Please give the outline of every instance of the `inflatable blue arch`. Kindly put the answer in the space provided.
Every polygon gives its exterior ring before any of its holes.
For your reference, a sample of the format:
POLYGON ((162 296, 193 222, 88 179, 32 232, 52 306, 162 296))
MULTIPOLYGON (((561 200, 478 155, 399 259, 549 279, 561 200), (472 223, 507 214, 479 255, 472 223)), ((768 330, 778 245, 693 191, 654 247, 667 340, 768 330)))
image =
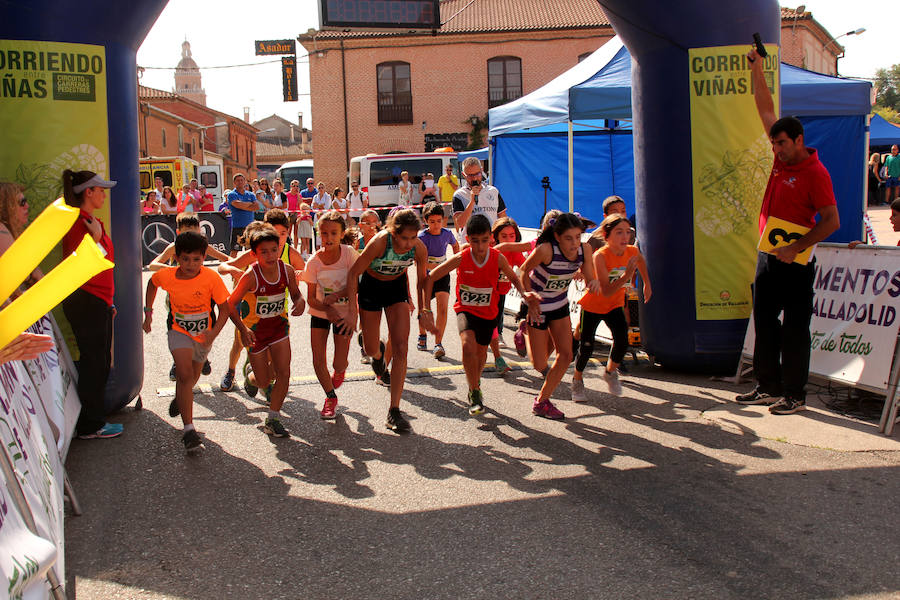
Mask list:
MULTIPOLYGON (((744 321, 697 321, 694 294, 684 292, 693 287, 693 228, 689 94, 672 92, 688 89, 688 48, 749 44, 753 32, 759 32, 766 43, 779 42, 780 14, 776 0, 686 0, 675 5, 668 0, 599 0, 634 58, 633 95, 637 217, 648 262, 667 265, 654 276, 654 301, 647 305, 643 318, 645 342, 666 366, 696 370, 732 369, 741 346, 744 321), (654 184, 666 182, 665 211, 654 205, 654 184)), ((136 52, 167 0, 134 0, 130 2, 87 0, 78 3, 56 0, 15 0, 5 4, 0 39, 86 43, 106 47, 110 174, 120 184, 111 192, 111 232, 116 250, 116 278, 115 363, 108 388, 107 408, 112 411, 125 405, 141 392, 143 368, 141 268, 138 191, 138 143, 136 83, 136 52)))
POLYGON ((123 407, 139 395, 143 377, 143 354, 140 234, 138 165, 139 150, 137 120, 136 52, 168 0, 134 0, 130 2, 112 2, 108 0, 84 0, 80 2, 61 0, 17 0, 4 4, 3 17, 0 27, 0 39, 79 43, 103 46, 106 52, 107 68, 107 99, 109 142, 109 173, 119 183, 110 193, 111 222, 107 224, 115 247, 115 276, 117 317, 114 321, 114 366, 107 389, 106 404, 109 412, 123 407))

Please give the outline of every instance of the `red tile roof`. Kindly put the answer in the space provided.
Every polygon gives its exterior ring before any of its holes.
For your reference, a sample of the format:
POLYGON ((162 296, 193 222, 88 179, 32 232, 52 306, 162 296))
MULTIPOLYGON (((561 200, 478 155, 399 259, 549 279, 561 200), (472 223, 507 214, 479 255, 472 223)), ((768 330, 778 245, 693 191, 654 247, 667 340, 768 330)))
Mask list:
MULTIPOLYGON (((612 26, 597 0, 441 0, 440 9, 442 26, 438 33, 447 34, 472 33, 486 33, 503 31, 552 30, 562 29, 607 28, 612 26)), ((395 35, 410 35, 399 29, 397 32, 376 32, 358 31, 354 32, 324 31, 315 32, 319 38, 390 36, 395 35)), ((308 34, 300 35, 301 39, 311 38, 312 31, 308 34)))

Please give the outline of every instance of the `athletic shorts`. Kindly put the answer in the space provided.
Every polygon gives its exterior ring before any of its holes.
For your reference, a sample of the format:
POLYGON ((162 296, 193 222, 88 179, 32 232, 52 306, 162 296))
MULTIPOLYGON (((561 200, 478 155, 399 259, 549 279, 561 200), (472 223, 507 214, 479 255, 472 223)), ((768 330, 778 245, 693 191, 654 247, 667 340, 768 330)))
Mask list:
POLYGON ((358 290, 358 305, 360 310, 379 312, 388 307, 400 302, 407 302, 409 298, 408 283, 408 278, 406 273, 392 280, 383 281, 371 276, 368 272, 364 272, 360 279, 358 290))
POLYGON ((231 232, 231 249, 236 252, 240 252, 243 247, 238 241, 238 240, 243 234, 245 230, 245 227, 232 227, 231 232))
POLYGON ((438 292, 445 292, 449 294, 450 290, 450 285, 451 281, 449 274, 436 281, 433 284, 431 300, 435 298, 438 292))
POLYGON ((482 346, 489 346, 496 327, 496 319, 485 319, 464 311, 457 313, 457 321, 458 329, 460 333, 467 330, 473 331, 477 343, 482 346))
POLYGON ((192 362, 204 362, 210 352, 211 346, 205 346, 195 340, 182 332, 171 329, 167 332, 168 344, 170 351, 183 348, 188 348, 192 349, 192 362))
POLYGON ((547 330, 550 322, 561 319, 570 317, 570 312, 569 305, 567 304, 562 307, 548 312, 541 312, 541 323, 535 324, 529 321, 527 325, 539 330, 547 330))
POLYGON ((311 324, 310 322, 311 329, 321 329, 328 330, 330 326, 335 336, 336 335, 350 335, 353 333, 344 334, 339 332, 339 324, 332 322, 325 318, 319 317, 314 315, 310 315, 311 319, 311 324))
POLYGON ((271 346, 289 337, 289 322, 284 316, 273 317, 260 319, 251 328, 255 335, 255 342, 248 352, 251 354, 257 354, 266 350, 271 346))
POLYGON ((894 187, 900 187, 900 178, 896 177, 888 177, 885 182, 885 186, 889 188, 894 187))

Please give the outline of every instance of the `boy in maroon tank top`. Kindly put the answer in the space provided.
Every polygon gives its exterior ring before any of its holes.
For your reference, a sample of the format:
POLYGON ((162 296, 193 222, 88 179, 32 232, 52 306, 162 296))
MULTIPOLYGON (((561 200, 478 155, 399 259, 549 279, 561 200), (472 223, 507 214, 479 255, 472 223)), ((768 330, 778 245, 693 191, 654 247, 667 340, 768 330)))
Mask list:
MULTIPOLYGON (((469 413, 476 416, 485 410, 480 387, 480 376, 485 364, 489 344, 495 328, 498 309, 500 274, 504 274, 513 284, 526 302, 540 302, 537 293, 523 291, 520 281, 504 256, 491 246, 491 228, 489 220, 483 214, 472 215, 466 224, 466 234, 469 246, 442 263, 429 274, 424 286, 425 298, 429 297, 435 282, 457 269, 456 288, 457 299, 454 309, 462 343, 463 364, 469 389, 468 393, 469 413)), ((430 310, 422 310, 422 325, 433 333, 436 329, 430 310)))
POLYGON ((280 258, 278 234, 270 225, 251 234, 249 241, 252 253, 257 260, 241 277, 229 299, 229 303, 235 308, 248 292, 256 298, 252 308, 254 324, 249 328, 242 320, 239 329, 242 338, 249 347, 249 358, 259 387, 267 387, 274 373, 274 382, 270 397, 269 413, 264 425, 264 432, 275 437, 286 437, 290 436, 280 421, 280 411, 286 396, 290 375, 290 364, 291 352, 286 304, 286 294, 290 294, 293 304, 292 315, 299 316, 304 311, 305 305, 292 268, 288 268, 280 258), (267 359, 271 356, 271 369, 267 359))

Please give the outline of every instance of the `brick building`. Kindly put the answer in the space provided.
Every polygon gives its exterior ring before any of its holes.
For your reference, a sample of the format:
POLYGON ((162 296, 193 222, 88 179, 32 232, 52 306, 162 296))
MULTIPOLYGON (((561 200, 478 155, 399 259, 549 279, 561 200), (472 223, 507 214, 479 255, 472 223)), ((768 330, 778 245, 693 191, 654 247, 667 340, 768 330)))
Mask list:
POLYGON ((230 184, 233 174, 240 172, 250 177, 256 176, 256 147, 258 130, 246 121, 210 108, 175 93, 138 85, 139 150, 141 157, 183 155, 196 160, 201 164, 222 164, 226 187, 230 184))
POLYGON ((782 18, 781 43, 782 61, 808 70, 830 75, 837 75, 837 59, 843 55, 844 48, 839 45, 829 32, 815 20, 810 12, 786 8, 781 8, 782 18))
POLYGON ((311 131, 303 126, 303 118, 301 112, 298 116, 298 123, 293 123, 277 115, 272 115, 254 122, 253 126, 259 130, 257 145, 257 155, 256 166, 259 177, 272 177, 279 166, 287 162, 304 159, 312 159, 311 131))
MULTIPOLYGON (((311 108, 318 134, 315 156, 315 178, 331 185, 346 185, 349 157, 394 151, 420 152, 435 146, 453 145, 457 150, 473 141, 473 130, 486 123, 487 109, 527 94, 576 64, 581 57, 596 50, 615 34, 597 0, 521 0, 517 2, 454 0, 440 1, 442 29, 433 34, 322 31, 312 30, 297 38, 309 54, 311 108)), ((842 49, 808 13, 782 8, 784 61, 829 73, 842 49)))

